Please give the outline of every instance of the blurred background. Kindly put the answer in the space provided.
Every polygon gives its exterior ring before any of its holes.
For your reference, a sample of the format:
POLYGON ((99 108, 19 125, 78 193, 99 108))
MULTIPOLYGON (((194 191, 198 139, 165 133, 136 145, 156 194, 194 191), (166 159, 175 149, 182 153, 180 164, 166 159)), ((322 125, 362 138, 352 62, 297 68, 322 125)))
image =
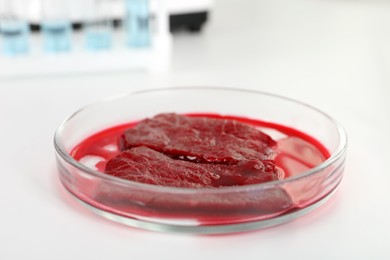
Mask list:
MULTIPOLYGON (((283 227, 265 231, 269 239, 261 238, 261 233, 250 234, 250 238, 259 238, 266 247, 262 247, 263 253, 273 250, 283 255, 279 244, 290 245, 291 252, 303 245, 311 247, 310 256, 331 258, 341 251, 355 259, 371 257, 385 259, 389 256, 386 243, 389 239, 390 229, 388 222, 390 211, 387 169, 390 123, 390 1, 382 0, 163 0, 96 1, 24 0, 15 8, 7 1, 1 0, 0 104, 0 157, 10 185, 0 190, 1 198, 18 189, 29 190, 34 198, 44 198, 46 193, 57 194, 53 184, 55 165, 52 138, 55 130, 63 119, 87 104, 107 97, 137 90, 170 86, 224 86, 265 91, 293 98, 319 108, 332 116, 346 128, 349 137, 348 160, 338 199, 326 217, 316 215, 283 227), (23 164, 18 163, 21 151, 26 156, 23 164), (326 244, 334 250, 323 250, 320 244, 326 244), (365 225, 373 219, 375 224, 365 225)), ((231 250, 243 249, 250 253, 256 250, 252 241, 235 239, 231 250)), ((213 244, 203 252, 213 251, 212 246, 225 250, 226 243, 213 244)), ((8 207, 15 203, 2 200, 0 205, 8 207)), ((11 229, 7 229, 8 237, 15 236, 11 229)), ((143 237, 143 242, 149 242, 148 237, 143 237)))
POLYGON ((389 97, 390 45, 390 2, 378 0, 299 0, 295 1, 277 0, 181 0, 85 0, 81 1, 65 0, 1 0, 2 26, 0 64, 0 89, 3 97, 8 96, 1 106, 8 108, 20 102, 43 103, 57 108, 54 116, 61 118, 87 103, 116 94, 140 89, 170 86, 209 85, 256 89, 295 98, 318 107, 332 114, 339 114, 340 121, 357 120, 368 122, 377 129, 389 127, 383 119, 384 113, 389 114, 390 110, 387 101, 389 97), (26 24, 19 38, 7 33, 5 25, 10 24, 11 17, 26 24), (147 25, 142 26, 143 17, 147 25))

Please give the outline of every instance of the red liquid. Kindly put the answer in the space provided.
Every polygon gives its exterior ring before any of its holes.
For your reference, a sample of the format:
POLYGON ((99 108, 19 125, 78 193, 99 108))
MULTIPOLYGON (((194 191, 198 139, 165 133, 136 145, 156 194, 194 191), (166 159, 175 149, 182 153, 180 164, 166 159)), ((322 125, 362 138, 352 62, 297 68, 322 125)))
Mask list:
MULTIPOLYGON (((253 125, 257 127, 273 129, 287 136, 278 141, 278 155, 276 158, 276 164, 285 172, 284 179, 314 167, 330 157, 329 153, 325 147, 318 141, 312 137, 302 132, 289 127, 258 120, 229 116, 223 116, 212 114, 191 114, 191 116, 197 116, 217 118, 230 119, 253 125), (308 150, 309 154, 304 155, 304 149, 308 150), (289 164, 294 164, 296 169, 289 164)), ((121 125, 106 129, 89 137, 75 147, 71 152, 71 156, 79 161, 86 156, 95 156, 103 158, 95 165, 96 169, 103 172, 107 161, 115 156, 119 153, 118 144, 118 140, 120 136, 125 130, 134 126, 136 122, 121 125)))
MULTIPOLYGON (((283 188, 275 188, 262 195, 260 199, 258 195, 251 197, 248 193, 234 194, 231 198, 225 197, 225 202, 221 203, 221 198, 211 196, 202 202, 189 205, 190 198, 182 198, 172 199, 172 197, 154 196, 148 194, 142 194, 122 195, 126 192, 121 191, 115 192, 106 187, 100 187, 100 191, 96 195, 94 203, 96 207, 122 215, 167 218, 193 218, 205 225, 210 224, 237 223, 242 220, 249 221, 260 216, 267 216, 278 215, 295 208, 294 200, 283 188), (141 199, 142 203, 133 203, 141 199), (149 195, 151 199, 144 199, 149 195)), ((313 137, 292 128, 272 123, 252 119, 230 116, 223 116, 212 114, 192 114, 189 116, 198 116, 215 118, 232 119, 258 127, 277 141, 277 155, 275 159, 277 167, 283 170, 285 178, 295 175, 314 167, 330 157, 329 153, 325 147, 313 137), (274 137, 275 130, 280 138, 274 137)), ((90 167, 103 172, 107 161, 120 153, 118 146, 118 139, 126 129, 134 126, 136 122, 109 128, 90 136, 75 147, 71 152, 71 156, 90 167)))

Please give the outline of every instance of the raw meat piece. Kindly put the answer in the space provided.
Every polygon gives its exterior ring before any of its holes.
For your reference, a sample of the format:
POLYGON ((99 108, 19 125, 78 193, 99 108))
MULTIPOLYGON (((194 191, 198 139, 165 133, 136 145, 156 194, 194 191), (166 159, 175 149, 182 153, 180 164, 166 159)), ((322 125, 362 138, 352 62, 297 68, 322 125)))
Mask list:
POLYGON ((134 127, 127 130, 121 137, 119 141, 119 146, 122 151, 133 147, 146 146, 177 159, 185 160, 204 163, 235 164, 241 161, 250 159, 263 160, 269 160, 274 158, 275 153, 272 148, 277 144, 272 138, 257 129, 253 126, 233 120, 217 119, 206 117, 191 117, 170 113, 168 114, 161 114, 149 119, 143 120, 134 127))
POLYGON ((108 161, 105 172, 110 175, 137 182, 166 186, 189 188, 216 187, 254 184, 271 181, 279 179, 279 171, 275 166, 273 161, 266 160, 262 161, 258 160, 247 160, 239 162, 234 165, 230 165, 203 163, 198 163, 187 161, 174 159, 161 153, 146 147, 137 147, 125 151, 108 161))

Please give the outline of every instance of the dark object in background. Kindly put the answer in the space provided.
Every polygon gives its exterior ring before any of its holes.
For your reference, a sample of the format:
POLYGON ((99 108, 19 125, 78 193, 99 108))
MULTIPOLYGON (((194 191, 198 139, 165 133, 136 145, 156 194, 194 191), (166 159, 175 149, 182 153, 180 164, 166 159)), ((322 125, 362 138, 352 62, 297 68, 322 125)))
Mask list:
MULTIPOLYGON (((201 32, 203 25, 207 22, 208 18, 209 12, 205 11, 201 12, 182 14, 176 14, 170 15, 170 31, 173 33, 179 30, 187 30, 191 32, 201 32)), ((40 24, 30 24, 31 31, 40 31, 40 24)), ((82 24, 77 22, 72 24, 73 30, 78 30, 82 29, 82 24)), ((114 27, 119 27, 122 23, 122 21, 118 19, 113 20, 114 27)))
POLYGON ((204 11, 206 12, 201 12, 185 14, 170 15, 170 31, 173 32, 177 30, 182 28, 187 29, 192 32, 200 32, 202 28, 202 27, 208 19, 208 12, 204 11))

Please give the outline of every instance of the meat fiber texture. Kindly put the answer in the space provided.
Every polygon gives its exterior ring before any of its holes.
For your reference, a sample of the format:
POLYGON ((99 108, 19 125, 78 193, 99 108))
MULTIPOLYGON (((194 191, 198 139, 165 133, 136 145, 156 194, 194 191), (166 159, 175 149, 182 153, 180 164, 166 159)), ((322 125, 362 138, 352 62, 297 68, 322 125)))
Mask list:
POLYGON ((275 164, 271 161, 249 160, 241 161, 234 165, 198 163, 187 161, 173 159, 166 155, 143 146, 130 149, 123 152, 108 162, 106 166, 106 173, 118 177, 138 182, 166 186, 170 186, 188 188, 215 187, 241 185, 245 185, 277 180, 278 176, 275 172, 275 164))
POLYGON ((208 163, 234 163, 251 158, 264 160, 273 158, 275 154, 273 149, 270 148, 277 144, 272 138, 250 125, 233 120, 208 118, 209 117, 191 117, 175 114, 161 114, 149 119, 143 120, 133 128, 128 129, 120 139, 120 148, 122 151, 133 147, 146 146, 155 150, 174 157, 197 162, 208 163))
POLYGON ((105 172, 111 175, 138 182, 166 186, 189 188, 236 186, 260 183, 276 180, 280 178, 280 170, 276 167, 273 159, 275 155, 274 149, 276 142, 270 137, 254 127, 234 120, 218 119, 206 117, 191 117, 175 114, 160 114, 150 119, 146 119, 140 122, 134 127, 129 129, 120 137, 119 144, 122 153, 109 161, 106 166, 105 172))

